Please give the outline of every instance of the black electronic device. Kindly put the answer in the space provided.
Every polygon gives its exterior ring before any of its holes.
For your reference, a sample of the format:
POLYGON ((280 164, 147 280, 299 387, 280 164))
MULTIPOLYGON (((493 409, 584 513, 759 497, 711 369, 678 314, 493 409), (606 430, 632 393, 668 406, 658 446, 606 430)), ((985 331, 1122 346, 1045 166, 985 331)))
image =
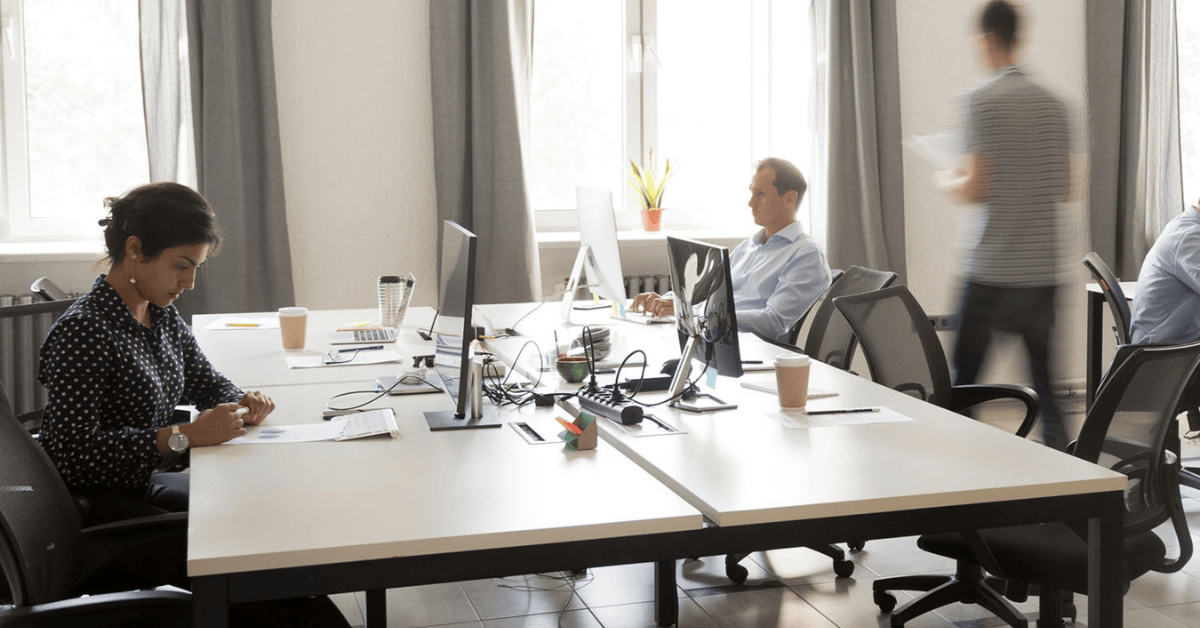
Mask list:
POLYGON ((649 377, 638 379, 627 379, 619 384, 620 388, 627 391, 652 392, 669 390, 672 378, 671 374, 666 376, 649 377))
POLYGON ((585 388, 579 392, 577 396, 583 409, 624 425, 630 425, 640 423, 644 416, 643 408, 626 399, 618 393, 614 400, 614 392, 610 389, 602 389, 591 391, 585 388))
POLYGON ((667 240, 668 260, 675 293, 674 299, 676 323, 683 344, 681 357, 673 375, 670 391, 674 407, 697 412, 736 408, 736 404, 726 403, 710 393, 688 391, 688 381, 693 359, 698 359, 710 367, 715 366, 719 375, 739 378, 743 373, 738 340, 735 308, 728 249, 698 241, 668 236, 667 240))
POLYGON ((448 219, 443 225, 441 241, 441 262, 439 272, 438 311, 433 333, 435 342, 434 369, 442 381, 444 389, 455 403, 455 409, 451 411, 425 411, 424 416, 432 431, 497 427, 501 425, 495 407, 484 403, 482 393, 482 361, 474 361, 473 344, 476 340, 475 328, 472 323, 474 296, 477 236, 448 219))

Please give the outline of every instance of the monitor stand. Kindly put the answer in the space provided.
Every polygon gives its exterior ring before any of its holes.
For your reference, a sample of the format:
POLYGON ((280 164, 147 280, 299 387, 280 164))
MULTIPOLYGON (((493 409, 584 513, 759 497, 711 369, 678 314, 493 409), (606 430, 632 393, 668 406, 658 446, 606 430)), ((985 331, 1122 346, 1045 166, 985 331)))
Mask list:
POLYGON ((493 428, 502 426, 496 407, 484 402, 482 393, 483 371, 482 362, 476 359, 471 362, 468 375, 469 398, 461 410, 427 411, 423 414, 431 431, 442 431, 468 429, 493 428))
POLYGON ((694 412, 704 412, 733 409, 737 409, 737 404, 726 402, 711 393, 705 392, 687 392, 687 385, 691 370, 692 361, 702 343, 696 336, 690 336, 687 341, 681 357, 676 367, 669 390, 669 397, 678 397, 670 403, 671 407, 694 412))

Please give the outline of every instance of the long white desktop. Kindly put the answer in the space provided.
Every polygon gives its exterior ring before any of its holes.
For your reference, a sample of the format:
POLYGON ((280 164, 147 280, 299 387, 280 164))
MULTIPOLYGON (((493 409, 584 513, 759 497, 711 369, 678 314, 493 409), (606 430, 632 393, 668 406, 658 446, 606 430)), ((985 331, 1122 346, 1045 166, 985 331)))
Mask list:
MULTIPOLYGON (((668 625, 676 620, 673 561, 686 557, 1044 521, 1088 519, 1091 538, 1089 617, 1094 626, 1121 626, 1121 535, 1124 477, 881 387, 867 380, 815 363, 810 384, 839 394, 812 402, 813 407, 882 406, 908 416, 912 421, 797 429, 769 417, 776 410, 774 396, 741 388, 735 379, 717 378, 718 392, 740 403, 737 410, 698 415, 655 407, 653 414, 686 430, 681 434, 637 438, 601 420, 602 443, 593 452, 567 452, 557 445, 528 445, 511 428, 429 433, 419 412, 451 407, 444 394, 387 398, 402 428, 400 440, 216 447, 194 450, 189 566, 194 582, 197 626, 224 625, 227 603, 326 592, 368 590, 368 623, 381 621, 382 589, 398 586, 633 562, 656 562, 658 623, 668 625), (700 513, 716 525, 703 528, 700 513)), ((322 368, 300 374, 283 368, 282 350, 245 342, 209 343, 198 316, 196 333, 214 365, 228 373, 250 355, 257 363, 252 377, 279 405, 272 422, 315 421, 326 398, 355 385, 340 369, 355 368, 362 384, 396 366, 322 368), (331 379, 314 385, 313 374, 331 379)), ((597 320, 652 351, 651 366, 672 350, 674 329, 597 320)), ((580 328, 563 326, 549 306, 533 312, 516 327, 546 348, 551 330, 577 334, 580 328)), ((483 306, 497 326, 509 326, 533 306, 483 306)), ((527 407, 502 413, 506 420, 542 417, 553 411, 527 407)), ((313 320, 344 322, 358 315, 350 311, 312 314, 313 320)), ((544 384, 557 390, 568 387, 553 371, 544 374, 544 384)), ((490 343, 509 359, 519 340, 490 343)), ((777 349, 759 346, 746 348, 763 356, 777 349)), ((310 320, 309 340, 322 333, 310 320)))

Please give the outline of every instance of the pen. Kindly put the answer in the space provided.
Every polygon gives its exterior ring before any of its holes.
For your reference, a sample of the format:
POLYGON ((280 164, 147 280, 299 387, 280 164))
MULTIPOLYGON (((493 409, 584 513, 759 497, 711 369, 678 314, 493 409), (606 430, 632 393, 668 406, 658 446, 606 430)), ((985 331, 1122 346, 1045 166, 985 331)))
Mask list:
POLYGON ((383 345, 374 345, 370 346, 351 348, 339 349, 338 354, 344 353, 348 353, 361 351, 378 350, 385 348, 383 345))
POLYGON ((225 324, 228 327, 239 327, 256 328, 261 325, 257 323, 240 323, 230 322, 225 324))
POLYGON ((742 364, 763 364, 763 360, 742 360, 742 364))
POLYGON ((872 407, 868 408, 847 408, 835 409, 817 410, 805 411, 806 414, 813 415, 836 414, 853 413, 878 412, 880 409, 876 407, 872 407))

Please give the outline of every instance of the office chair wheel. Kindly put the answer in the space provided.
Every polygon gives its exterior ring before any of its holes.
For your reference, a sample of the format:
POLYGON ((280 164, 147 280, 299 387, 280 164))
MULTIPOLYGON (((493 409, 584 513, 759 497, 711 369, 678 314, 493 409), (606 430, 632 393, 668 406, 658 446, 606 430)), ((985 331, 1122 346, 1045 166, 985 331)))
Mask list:
POLYGON ((891 594, 883 591, 876 591, 873 595, 874 602, 880 609, 884 613, 891 613, 895 608, 897 604, 897 598, 891 594))
POLYGON ((851 553, 855 553, 859 552, 863 550, 865 546, 865 541, 853 541, 846 544, 851 553))
POLYGON ((743 584, 748 577, 748 569, 738 564, 730 564, 726 566, 726 574, 729 579, 736 584, 743 584))
POLYGON ((852 560, 834 560, 833 563, 834 570, 837 578, 847 578, 851 577, 855 570, 855 564, 852 560))

